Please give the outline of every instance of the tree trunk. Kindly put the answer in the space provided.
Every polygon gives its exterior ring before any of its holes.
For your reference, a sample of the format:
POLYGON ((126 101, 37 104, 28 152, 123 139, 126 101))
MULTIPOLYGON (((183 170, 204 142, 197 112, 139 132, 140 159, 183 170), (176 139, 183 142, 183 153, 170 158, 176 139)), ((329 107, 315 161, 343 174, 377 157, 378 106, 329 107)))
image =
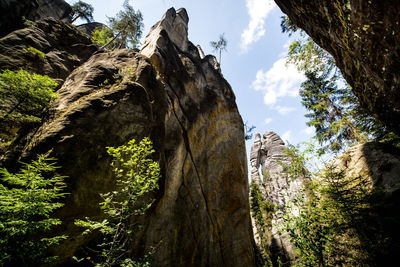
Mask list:
POLYGON ((128 26, 128 22, 120 32, 118 32, 118 33, 115 37, 106 44, 101 47, 100 49, 104 49, 105 48, 118 38, 126 29, 128 26))

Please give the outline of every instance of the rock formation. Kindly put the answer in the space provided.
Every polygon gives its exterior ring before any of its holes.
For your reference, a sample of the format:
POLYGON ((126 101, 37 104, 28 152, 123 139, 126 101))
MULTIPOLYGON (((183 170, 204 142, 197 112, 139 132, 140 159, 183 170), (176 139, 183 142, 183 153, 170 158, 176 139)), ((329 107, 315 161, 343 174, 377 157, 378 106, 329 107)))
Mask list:
POLYGON ((372 142, 354 146, 330 163, 338 170, 344 170, 344 179, 348 181, 356 178, 362 180, 366 192, 373 192, 371 200, 372 206, 367 213, 361 215, 364 220, 357 227, 357 231, 362 245, 366 244, 367 247, 373 247, 363 254, 372 262, 371 266, 391 266, 397 260, 400 249, 400 211, 398 208, 400 204, 400 148, 387 143, 372 142))
POLYGON ((399 149, 388 144, 376 143, 367 143, 355 146, 351 148, 336 159, 332 163, 340 169, 346 169, 346 176, 351 177, 357 175, 361 175, 370 181, 374 187, 382 187, 383 190, 388 197, 393 196, 400 196, 400 151, 399 149))
POLYGON ((68 3, 63 0, 0 0, 0 8, 2 15, 0 19, 0 38, 6 35, 12 31, 23 27, 24 19, 34 21, 50 17, 67 21, 69 22, 69 15, 72 10, 68 3))
MULTIPOLYGON (((156 202, 141 223, 142 229, 137 235, 133 249, 139 256, 152 251, 153 266, 254 266, 254 244, 249 214, 247 168, 242 119, 238 112, 233 91, 216 66, 211 65, 213 56, 201 57, 196 47, 187 39, 188 17, 184 9, 170 9, 152 29, 145 41, 140 54, 129 50, 99 51, 69 75, 58 92, 59 97, 52 102, 43 125, 16 141, 3 160, 3 166, 12 166, 17 160, 28 161, 37 154, 53 149, 52 156, 58 159, 59 174, 69 176, 66 180, 70 194, 58 215, 65 223, 57 230, 70 236, 54 253, 60 255, 59 263, 67 264, 76 253, 90 242, 73 223, 74 219, 87 217, 101 218, 98 204, 100 200, 99 193, 113 190, 113 176, 109 157, 106 152, 106 146, 118 146, 134 138, 138 141, 147 136, 153 141, 157 158, 162 169, 162 179, 156 202)), ((60 23, 62 29, 68 27, 60 23)))
POLYGON ((393 131, 400 135, 400 50, 400 33, 399 20, 400 6, 399 1, 380 1, 376 0, 368 1, 357 0, 343 1, 308 1, 286 0, 274 0, 283 12, 299 27, 305 30, 317 44, 328 51, 335 59, 337 64, 348 83, 352 86, 352 90, 359 99, 362 106, 386 125, 393 131))
POLYGON ((259 238, 267 238, 266 243, 266 248, 260 248, 261 250, 266 249, 274 266, 278 266, 278 257, 284 266, 289 266, 296 259, 294 246, 290 242, 287 234, 279 232, 279 226, 282 222, 282 216, 285 211, 286 205, 289 201, 294 201, 301 193, 304 188, 305 177, 290 177, 283 167, 291 162, 290 158, 285 154, 285 145, 281 138, 274 132, 265 132, 262 140, 260 134, 256 134, 254 143, 251 149, 250 161, 252 170, 251 173, 252 184, 257 185, 263 196, 265 201, 271 203, 275 206, 275 210, 271 216, 272 221, 269 229, 260 229, 257 225, 253 225, 253 227, 258 245, 263 242, 259 238), (269 233, 263 237, 260 231, 266 231, 269 233), (260 176, 259 171, 260 167, 262 175, 260 176))
POLYGON ((76 68, 84 62, 97 50, 96 46, 92 44, 89 38, 73 26, 58 20, 52 18, 49 18, 36 22, 33 26, 15 31, 0 39, 0 65, 2 69, 18 70, 21 68, 36 73, 49 76, 60 83, 76 68))

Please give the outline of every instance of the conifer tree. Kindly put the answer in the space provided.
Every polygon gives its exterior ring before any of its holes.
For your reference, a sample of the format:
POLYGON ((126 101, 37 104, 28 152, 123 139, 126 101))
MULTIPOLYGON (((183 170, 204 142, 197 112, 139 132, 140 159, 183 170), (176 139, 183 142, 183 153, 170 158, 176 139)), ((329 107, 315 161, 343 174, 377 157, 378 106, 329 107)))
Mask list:
POLYGON ((119 11, 115 17, 108 17, 108 25, 113 33, 113 38, 106 44, 101 48, 105 48, 111 44, 116 48, 128 48, 132 49, 137 48, 139 44, 139 40, 142 34, 143 23, 142 22, 143 18, 140 11, 135 11, 133 7, 130 5, 128 0, 125 0, 123 6, 123 10, 119 11))
POLYGON ((330 150, 336 152, 346 148, 349 145, 371 140, 381 140, 394 135, 393 133, 389 133, 383 125, 372 116, 366 113, 361 107, 357 98, 353 93, 350 87, 344 79, 332 56, 319 46, 309 37, 302 31, 297 28, 287 17, 282 17, 282 31, 291 34, 295 32, 299 32, 300 38, 292 43, 289 48, 287 59, 287 63, 296 65, 297 69, 301 72, 305 73, 306 81, 302 83, 300 93, 302 99, 302 103, 309 112, 306 117, 310 119, 307 124, 315 127, 316 133, 316 138, 324 147, 324 151, 330 150))
POLYGON ((71 6, 72 8, 71 19, 71 23, 75 22, 78 18, 82 18, 84 19, 89 23, 94 21, 93 16, 94 9, 93 6, 80 0, 79 1, 75 3, 71 6))
POLYGON ((226 50, 227 42, 227 41, 224 36, 224 34, 221 34, 218 41, 211 41, 210 44, 215 52, 219 52, 219 61, 218 61, 221 66, 221 59, 222 61, 221 55, 223 50, 226 50))

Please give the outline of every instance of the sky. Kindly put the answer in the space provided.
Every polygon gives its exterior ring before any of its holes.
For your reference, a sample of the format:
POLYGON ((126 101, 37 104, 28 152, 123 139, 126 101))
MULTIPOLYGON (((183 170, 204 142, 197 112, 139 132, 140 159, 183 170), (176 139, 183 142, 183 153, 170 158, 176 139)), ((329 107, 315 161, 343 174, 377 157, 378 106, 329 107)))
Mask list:
MULTIPOLYGON (((215 54, 210 45, 210 41, 217 41, 221 33, 227 39, 227 51, 223 51, 221 69, 225 78, 230 84, 236 96, 236 101, 243 121, 250 125, 256 126, 255 133, 263 133, 267 131, 273 131, 279 134, 283 140, 295 144, 309 140, 314 133, 314 129, 307 126, 305 117, 306 109, 302 106, 298 92, 304 77, 293 65, 287 66, 285 58, 289 45, 293 40, 281 31, 280 24, 283 14, 273 0, 204 0, 200 1, 190 0, 131 0, 130 4, 137 10, 142 11, 144 27, 142 40, 148 34, 149 30, 163 15, 171 7, 178 9, 184 6, 189 16, 189 40, 196 45, 200 45, 206 54, 215 54)), ((106 23, 108 16, 113 16, 122 8, 123 0, 83 0, 93 5, 95 21, 106 23)), ((248 157, 253 140, 248 140, 246 144, 248 157)), ((68 0, 69 4, 75 1, 68 0)))

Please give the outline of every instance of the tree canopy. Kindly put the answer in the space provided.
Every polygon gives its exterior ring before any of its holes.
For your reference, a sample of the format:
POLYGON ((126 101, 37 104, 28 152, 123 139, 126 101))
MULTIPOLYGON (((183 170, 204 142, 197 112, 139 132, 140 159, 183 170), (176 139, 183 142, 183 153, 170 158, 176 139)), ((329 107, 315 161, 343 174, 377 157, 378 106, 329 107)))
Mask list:
POLYGON ((109 46, 116 49, 123 48, 127 48, 132 49, 137 48, 139 44, 139 40, 142 34, 143 25, 142 21, 143 19, 142 15, 140 11, 135 11, 133 7, 130 5, 128 0, 124 0, 123 9, 117 13, 115 17, 108 17, 108 27, 102 27, 96 30, 93 34, 92 40, 96 43, 102 46, 103 49, 109 46))
POLYGON ((329 150, 335 152, 341 151, 350 145, 371 140, 381 140, 393 135, 378 121, 361 107, 357 98, 353 93, 351 88, 344 79, 332 56, 319 46, 308 36, 294 25, 290 21, 287 17, 283 17, 281 25, 282 31, 291 34, 297 32, 300 36, 290 45, 286 63, 295 65, 299 71, 303 72, 306 77, 306 81, 301 84, 300 95, 302 98, 302 103, 309 112, 306 116, 309 120, 307 124, 314 127, 316 131, 316 138, 323 147, 325 151, 329 150))
POLYGON ((22 69, 16 72, 5 70, 0 74, 0 122, 4 122, 10 120, 14 122, 35 121, 40 121, 40 116, 42 111, 48 104, 51 99, 56 97, 58 95, 53 91, 58 85, 56 82, 47 76, 43 76, 38 74, 32 74, 22 69))
POLYGON ((72 7, 71 19, 71 23, 75 22, 78 18, 80 18, 85 19, 88 23, 94 21, 93 14, 94 10, 93 6, 80 0, 79 1, 74 3, 71 7, 72 7))
POLYGON ((62 220, 52 217, 52 213, 64 204, 58 201, 66 195, 63 191, 65 187, 63 182, 64 177, 52 174, 57 168, 55 165, 55 159, 51 158, 47 155, 39 155, 37 159, 28 164, 24 163, 19 173, 10 173, 6 168, 0 169, 0 245, 2 249, 0 251, 0 266, 38 266, 50 260, 50 258, 46 258, 44 254, 47 248, 57 244, 61 241, 67 237, 63 235, 56 236, 48 233, 53 227, 60 224, 62 220))
POLYGON ((219 64, 221 64, 221 55, 223 50, 226 50, 227 45, 227 41, 222 33, 217 41, 211 41, 210 44, 215 52, 219 52, 219 64))

